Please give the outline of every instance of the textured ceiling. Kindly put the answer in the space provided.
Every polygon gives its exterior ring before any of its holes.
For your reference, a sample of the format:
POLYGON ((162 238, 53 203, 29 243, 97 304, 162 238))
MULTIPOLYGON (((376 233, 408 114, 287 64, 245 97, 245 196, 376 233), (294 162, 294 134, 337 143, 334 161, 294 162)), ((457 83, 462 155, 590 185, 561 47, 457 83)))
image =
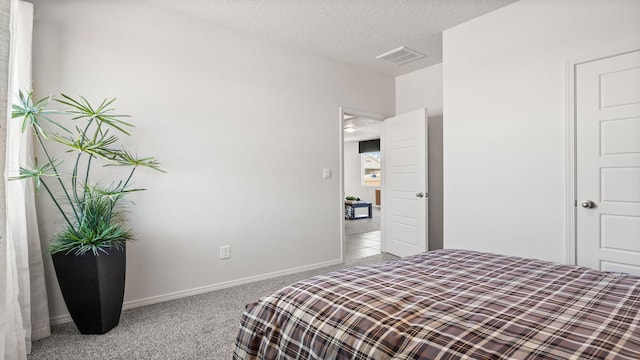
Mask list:
POLYGON ((142 0, 153 4, 207 20, 228 28, 317 53, 335 59, 395 76, 410 72, 431 65, 442 62, 442 31, 446 29, 511 3, 518 0, 179 0, 142 0), (378 55, 405 45, 424 54, 424 58, 400 66, 375 59, 378 55))
POLYGON ((344 121, 345 128, 350 126, 354 128, 354 132, 349 132, 345 131, 343 140, 346 142, 351 141, 359 141, 366 140, 379 139, 381 134, 381 120, 370 119, 362 117, 358 117, 351 119, 347 120, 346 118, 344 121))

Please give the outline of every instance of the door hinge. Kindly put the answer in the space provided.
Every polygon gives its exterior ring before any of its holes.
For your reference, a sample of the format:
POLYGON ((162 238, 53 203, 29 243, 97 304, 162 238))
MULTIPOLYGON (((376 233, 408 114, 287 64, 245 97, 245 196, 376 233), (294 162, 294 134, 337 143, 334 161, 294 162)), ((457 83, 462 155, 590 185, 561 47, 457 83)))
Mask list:
POLYGON ((577 200, 578 199, 574 200, 574 207, 577 207, 577 200))

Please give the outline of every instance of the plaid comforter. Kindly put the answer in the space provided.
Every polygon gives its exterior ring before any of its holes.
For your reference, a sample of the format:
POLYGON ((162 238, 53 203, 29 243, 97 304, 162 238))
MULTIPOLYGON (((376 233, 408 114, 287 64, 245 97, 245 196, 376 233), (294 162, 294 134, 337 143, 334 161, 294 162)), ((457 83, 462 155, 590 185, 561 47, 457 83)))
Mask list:
POLYGON ((636 359, 640 359, 640 277, 619 273, 608 273, 536 260, 459 250, 440 250, 368 267, 355 267, 317 276, 294 284, 246 306, 234 348, 233 359, 636 359))

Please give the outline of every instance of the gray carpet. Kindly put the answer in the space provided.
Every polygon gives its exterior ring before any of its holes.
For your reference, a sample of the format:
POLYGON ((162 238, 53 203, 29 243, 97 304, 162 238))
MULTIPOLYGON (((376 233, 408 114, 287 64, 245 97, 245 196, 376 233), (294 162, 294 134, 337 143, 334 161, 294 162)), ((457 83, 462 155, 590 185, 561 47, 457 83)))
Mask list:
POLYGON ((30 360, 80 359, 86 360, 121 359, 231 359, 232 347, 239 324, 240 317, 246 304, 296 281, 315 275, 346 267, 384 262, 398 258, 388 254, 381 254, 349 261, 344 264, 253 283, 190 297, 123 311, 120 325, 104 335, 80 335, 74 325, 70 323, 53 327, 51 337, 34 342, 30 360))
MULTIPOLYGON (((375 231, 379 231, 381 229, 380 218, 380 211, 381 211, 379 207, 372 207, 372 218, 366 218, 351 220, 345 220, 345 234, 350 235, 369 232, 375 231)), ((364 209, 360 208, 359 211, 364 209)))

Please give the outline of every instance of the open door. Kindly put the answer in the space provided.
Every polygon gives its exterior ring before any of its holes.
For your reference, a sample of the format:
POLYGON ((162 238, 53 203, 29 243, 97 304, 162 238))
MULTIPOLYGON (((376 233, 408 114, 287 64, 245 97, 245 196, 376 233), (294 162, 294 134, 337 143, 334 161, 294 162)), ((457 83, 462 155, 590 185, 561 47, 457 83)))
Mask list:
POLYGON ((427 211, 428 207, 427 140, 427 113, 425 108, 390 118, 384 120, 381 140, 383 173, 382 182, 382 208, 383 214, 382 231, 383 247, 384 251, 402 257, 416 254, 427 251, 428 237, 427 211))

